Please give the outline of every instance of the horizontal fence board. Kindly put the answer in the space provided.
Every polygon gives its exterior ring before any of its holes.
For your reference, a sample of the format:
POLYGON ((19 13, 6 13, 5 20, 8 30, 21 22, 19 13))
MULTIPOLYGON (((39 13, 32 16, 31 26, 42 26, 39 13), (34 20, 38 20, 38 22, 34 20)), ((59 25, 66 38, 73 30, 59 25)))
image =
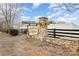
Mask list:
POLYGON ((49 38, 50 36, 55 37, 53 36, 58 37, 68 37, 75 38, 79 38, 79 29, 48 29, 48 34, 49 38))
POLYGON ((55 33, 48 33, 48 35, 53 35, 55 33))
POLYGON ((53 33, 55 31, 49 31, 47 32, 52 32, 53 33))
POLYGON ((77 35, 67 34, 57 33, 56 32, 56 37, 57 35, 57 34, 60 35, 62 35, 73 36, 79 37, 79 35, 77 35))
MULTIPOLYGON (((78 35, 79 31, 78 32, 76 31, 77 32, 73 31, 60 31, 56 30, 55 32, 57 33, 58 32, 63 33, 61 32, 72 33, 77 33, 78 35)), ((48 33, 54 33, 54 31, 48 31, 48 33)))
POLYGON ((47 29, 50 30, 55 30, 53 29, 47 29))
POLYGON ((68 32, 57 32, 55 33, 67 34, 75 35, 79 35, 79 33, 75 33, 71 32, 72 33, 68 32))
MULTIPOLYGON (((79 31, 79 29, 56 29, 55 30, 66 31, 79 31)), ((54 29, 47 29, 50 30, 54 30, 54 29)))
POLYGON ((66 31, 79 31, 79 29, 57 29, 55 30, 66 31))
POLYGON ((74 33, 79 33, 79 31, 61 31, 57 30, 54 32, 63 32, 74 33))
POLYGON ((64 35, 56 34, 56 36, 65 37, 77 38, 79 38, 79 37, 73 36, 64 35))

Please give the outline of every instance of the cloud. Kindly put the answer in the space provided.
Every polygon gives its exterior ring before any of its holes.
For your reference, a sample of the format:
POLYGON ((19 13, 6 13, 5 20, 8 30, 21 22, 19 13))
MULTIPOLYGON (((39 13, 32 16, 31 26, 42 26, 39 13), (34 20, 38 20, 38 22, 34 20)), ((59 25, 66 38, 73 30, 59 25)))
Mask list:
POLYGON ((72 16, 68 14, 64 14, 66 15, 63 17, 67 17, 72 16))
POLYGON ((60 12, 56 12, 58 13, 53 13, 48 16, 49 20, 50 19, 54 16, 56 16, 62 13, 60 12))
POLYGON ((20 19, 22 21, 28 21, 32 18, 29 16, 21 16, 20 19))
POLYGON ((39 17, 43 17, 41 16, 36 16, 32 18, 37 22, 39 21, 39 17))
POLYGON ((23 7, 24 10, 29 11, 29 9, 25 7, 23 7))
POLYGON ((55 20, 58 21, 69 22, 69 23, 75 21, 73 20, 77 20, 77 18, 75 17, 60 17, 55 20))
POLYGON ((50 12, 47 12, 47 16, 48 15, 52 12, 48 11, 50 12))
POLYGON ((42 3, 33 3, 32 9, 38 8, 41 4, 42 3))
POLYGON ((56 3, 51 3, 48 8, 58 7, 58 4, 56 3))
POLYGON ((43 17, 41 16, 36 16, 32 17, 28 16, 21 16, 20 19, 20 21, 34 21, 38 22, 39 21, 39 17, 43 17))
POLYGON ((62 12, 66 10, 67 10, 64 4, 62 3, 53 3, 49 4, 49 5, 48 9, 54 11, 62 11, 62 12))
POLYGON ((61 3, 52 3, 48 5, 50 6, 48 7, 49 11, 48 13, 47 11, 47 15, 49 15, 48 18, 52 18, 54 16, 62 16, 59 14, 64 14, 65 12, 64 8, 65 10, 65 6, 61 3))
POLYGON ((22 7, 23 11, 27 11, 32 12, 32 10, 26 7, 22 7))

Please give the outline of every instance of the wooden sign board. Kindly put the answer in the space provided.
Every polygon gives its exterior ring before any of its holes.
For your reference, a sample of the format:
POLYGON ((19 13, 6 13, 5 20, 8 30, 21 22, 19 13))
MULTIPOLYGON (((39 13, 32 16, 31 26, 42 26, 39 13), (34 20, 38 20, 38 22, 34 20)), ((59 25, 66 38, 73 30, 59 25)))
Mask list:
POLYGON ((38 34, 38 27, 35 25, 31 25, 29 26, 28 27, 29 35, 34 35, 38 34))

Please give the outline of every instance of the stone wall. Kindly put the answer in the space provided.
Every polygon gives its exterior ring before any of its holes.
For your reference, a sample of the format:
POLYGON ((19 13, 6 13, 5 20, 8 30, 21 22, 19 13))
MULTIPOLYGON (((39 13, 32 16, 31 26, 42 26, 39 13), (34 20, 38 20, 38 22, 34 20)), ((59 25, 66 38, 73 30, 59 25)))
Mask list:
POLYGON ((68 48, 71 55, 73 55, 78 54, 79 50, 78 52, 79 48, 79 45, 78 40, 74 40, 64 39, 48 39, 50 38, 46 39, 47 42, 51 44, 61 45, 63 47, 68 48))

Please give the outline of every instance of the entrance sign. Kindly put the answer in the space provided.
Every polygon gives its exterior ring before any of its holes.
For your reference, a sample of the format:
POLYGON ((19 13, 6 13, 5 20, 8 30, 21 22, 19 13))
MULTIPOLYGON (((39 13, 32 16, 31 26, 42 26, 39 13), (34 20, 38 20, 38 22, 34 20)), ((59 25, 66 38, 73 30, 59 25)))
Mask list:
POLYGON ((34 25, 29 25, 31 26, 28 26, 29 35, 34 35, 38 34, 38 26, 34 25))

